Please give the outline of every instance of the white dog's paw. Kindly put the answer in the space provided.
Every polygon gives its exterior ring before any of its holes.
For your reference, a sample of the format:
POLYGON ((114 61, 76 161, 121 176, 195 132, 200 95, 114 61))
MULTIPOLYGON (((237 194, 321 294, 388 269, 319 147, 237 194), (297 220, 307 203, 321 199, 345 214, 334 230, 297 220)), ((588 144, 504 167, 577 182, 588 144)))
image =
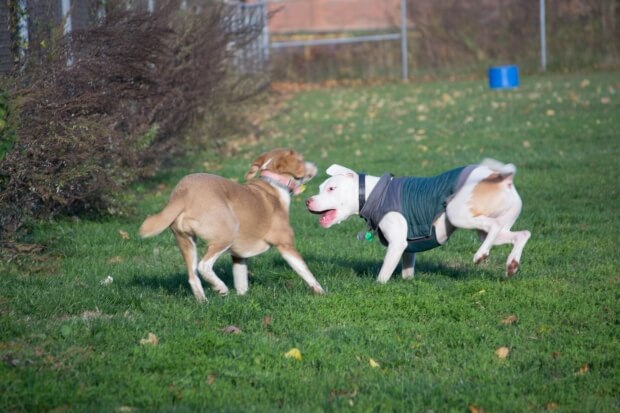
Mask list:
POLYGON ((324 295, 325 293, 325 292, 322 287, 318 284, 317 284, 310 286, 311 289, 314 294, 319 295, 324 295))
POLYGON ((488 252, 484 252, 484 253, 476 253, 473 259, 474 264, 478 264, 483 262, 487 260, 489 256, 489 253, 488 252))
POLYGON ((403 270, 401 275, 404 280, 410 280, 414 278, 415 274, 414 270, 413 269, 409 269, 407 270, 403 270))
POLYGON ((229 292, 229 289, 224 285, 220 285, 218 286, 213 286, 212 289, 220 295, 223 296, 227 296, 229 292))

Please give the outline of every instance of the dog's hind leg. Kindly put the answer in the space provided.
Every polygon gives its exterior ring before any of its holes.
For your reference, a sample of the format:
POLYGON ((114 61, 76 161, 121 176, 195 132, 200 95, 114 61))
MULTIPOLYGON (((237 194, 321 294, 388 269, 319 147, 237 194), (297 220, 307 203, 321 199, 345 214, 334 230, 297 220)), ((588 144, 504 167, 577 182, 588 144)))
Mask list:
POLYGON ((238 295, 243 295, 247 293, 248 289, 248 278, 247 259, 239 257, 232 255, 232 268, 234 284, 236 290, 238 295))
POLYGON ((525 230, 513 232, 505 228, 500 231, 494 242, 494 245, 512 244, 513 248, 506 261, 506 276, 513 276, 518 271, 520 260, 524 247, 531 235, 530 231, 525 230))
POLYGON ((199 301, 208 301, 205 296, 201 282, 197 274, 197 253, 195 240, 190 236, 178 232, 173 229, 174 234, 178 245, 187 266, 189 284, 195 297, 199 301))
POLYGON ((413 279, 415 274, 415 263, 416 257, 415 253, 404 252, 402 256, 402 278, 407 280, 409 279, 413 279))
POLYGON ((207 251, 198 265, 198 270, 203 279, 212 285, 212 289, 222 295, 228 294, 228 288, 216 274, 213 269, 214 264, 220 256, 230 248, 231 242, 225 241, 226 242, 209 241, 207 251))

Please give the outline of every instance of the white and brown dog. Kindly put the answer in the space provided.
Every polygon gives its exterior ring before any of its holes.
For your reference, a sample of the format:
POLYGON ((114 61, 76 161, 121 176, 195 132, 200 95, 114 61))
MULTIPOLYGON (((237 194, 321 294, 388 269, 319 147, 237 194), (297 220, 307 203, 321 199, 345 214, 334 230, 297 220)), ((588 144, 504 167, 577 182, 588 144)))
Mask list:
POLYGON ((360 174, 340 165, 332 165, 327 169, 328 179, 320 185, 320 192, 306 201, 309 212, 320 214, 320 225, 327 228, 357 214, 365 218, 371 229, 377 232, 382 243, 388 247, 377 281, 384 283, 390 279, 402 256, 402 278, 409 279, 414 276, 415 254, 444 244, 457 228, 478 230, 482 244, 472 259, 476 264, 486 259, 493 245, 512 244, 513 248, 506 261, 506 276, 512 276, 517 272, 523 249, 531 234, 527 230, 515 232, 509 231, 521 212, 522 202, 512 181, 517 169, 511 164, 505 164, 492 160, 486 160, 481 164, 457 168, 434 177, 426 178, 407 177, 395 178, 388 174, 378 177, 360 174))
POLYGON ((232 269, 234 285, 238 294, 245 294, 248 290, 247 258, 258 255, 274 245, 286 261, 310 287, 314 293, 322 294, 323 290, 294 246, 294 234, 289 221, 289 207, 292 194, 300 194, 302 185, 316 175, 317 169, 314 164, 304 161, 302 155, 293 150, 275 149, 257 157, 245 177, 248 183, 240 184, 219 176, 203 173, 192 174, 183 178, 174 189, 167 205, 160 213, 148 217, 141 226, 140 233, 143 238, 156 236, 170 226, 173 232, 186 264, 191 288, 197 300, 207 300, 198 274, 221 294, 228 294, 228 289, 212 268, 217 260, 226 250, 231 252, 233 263, 232 269), (208 243, 206 254, 198 262, 196 242, 198 236, 208 243))

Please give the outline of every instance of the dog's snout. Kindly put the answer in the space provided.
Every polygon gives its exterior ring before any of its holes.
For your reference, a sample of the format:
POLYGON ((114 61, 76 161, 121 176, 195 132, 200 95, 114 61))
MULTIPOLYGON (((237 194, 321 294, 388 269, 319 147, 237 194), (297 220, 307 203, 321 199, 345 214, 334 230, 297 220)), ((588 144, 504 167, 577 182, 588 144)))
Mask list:
POLYGON ((313 198, 311 197, 309 198, 307 198, 305 202, 306 206, 309 207, 310 207, 311 203, 313 202, 313 198))

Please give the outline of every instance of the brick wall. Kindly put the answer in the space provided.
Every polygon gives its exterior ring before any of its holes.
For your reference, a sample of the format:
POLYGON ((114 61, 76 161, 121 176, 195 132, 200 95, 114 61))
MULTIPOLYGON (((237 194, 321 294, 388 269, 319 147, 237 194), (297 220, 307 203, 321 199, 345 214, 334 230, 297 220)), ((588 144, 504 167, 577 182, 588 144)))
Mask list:
POLYGON ((398 27, 400 23, 400 0, 269 0, 270 13, 276 11, 269 21, 270 33, 316 32, 363 30, 377 30, 398 27))

